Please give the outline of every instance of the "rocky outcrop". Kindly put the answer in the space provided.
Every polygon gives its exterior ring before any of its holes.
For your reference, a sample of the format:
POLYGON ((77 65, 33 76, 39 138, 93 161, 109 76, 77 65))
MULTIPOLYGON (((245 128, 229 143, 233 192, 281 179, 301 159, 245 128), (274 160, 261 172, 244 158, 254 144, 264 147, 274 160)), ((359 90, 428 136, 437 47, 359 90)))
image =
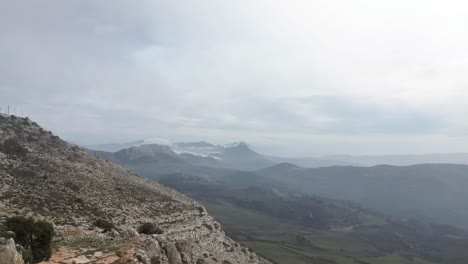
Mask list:
POLYGON ((64 251, 80 254, 81 248, 71 249, 74 245, 98 244, 106 254, 111 254, 130 261, 148 263, 196 263, 199 259, 205 263, 268 263, 267 261, 242 247, 234 247, 236 243, 226 236, 220 226, 205 210, 200 204, 169 188, 139 176, 110 162, 90 155, 80 148, 67 143, 28 119, 22 118, 0 116, 0 215, 24 215, 46 220, 54 223, 60 245, 64 251), (113 231, 103 234, 103 230, 91 231, 94 222, 103 218, 115 226, 113 231), (141 224, 150 222, 162 232, 154 235, 140 235, 136 231, 141 224), (75 239, 84 239, 86 243, 67 243, 75 239))
POLYGON ((21 253, 17 251, 17 248, 15 243, 13 239, 11 238, 7 240, 4 238, 0 238, 0 263, 3 264, 24 264, 24 262, 21 253))

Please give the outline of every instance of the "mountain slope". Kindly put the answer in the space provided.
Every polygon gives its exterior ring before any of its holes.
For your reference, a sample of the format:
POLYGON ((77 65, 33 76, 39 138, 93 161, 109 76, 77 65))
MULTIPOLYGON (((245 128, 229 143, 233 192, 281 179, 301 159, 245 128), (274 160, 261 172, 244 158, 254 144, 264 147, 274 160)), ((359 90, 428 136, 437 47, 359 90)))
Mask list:
MULTIPOLYGON (((127 245, 124 252, 133 252, 128 258, 136 261, 138 253, 141 259, 153 260, 159 263, 232 263, 262 263, 266 261, 245 249, 224 235, 218 223, 208 216, 201 205, 169 188, 134 174, 121 167, 88 154, 79 148, 68 144, 28 119, 0 116, 0 215, 28 215, 54 222, 58 230, 58 237, 62 238, 78 232, 91 236, 88 247, 104 239, 100 234, 90 235, 99 231, 89 231, 94 221, 101 219, 112 221, 118 231, 110 241, 125 241, 127 245), (149 236, 136 234, 135 229, 144 222, 151 222, 162 230, 162 234, 149 236)), ((72 239, 64 238, 63 243, 72 239)))

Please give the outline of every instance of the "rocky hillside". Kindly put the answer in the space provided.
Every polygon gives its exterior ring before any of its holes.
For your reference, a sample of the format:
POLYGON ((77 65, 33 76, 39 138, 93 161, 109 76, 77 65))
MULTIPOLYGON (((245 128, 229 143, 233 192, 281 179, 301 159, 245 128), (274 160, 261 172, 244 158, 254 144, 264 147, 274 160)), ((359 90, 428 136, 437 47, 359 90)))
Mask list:
POLYGON ((226 236, 216 221, 206 213, 205 209, 199 204, 169 188, 136 175, 119 166, 88 154, 78 147, 70 145, 26 118, 0 116, 0 214, 8 216, 13 215, 31 216, 53 222, 57 232, 57 246, 60 252, 66 251, 70 259, 78 263, 88 263, 92 257, 97 260, 102 256, 116 261, 123 258, 131 262, 156 263, 269 263, 226 236), (157 226, 160 234, 148 235, 138 234, 137 230, 140 225, 148 222, 157 226), (92 224, 98 220, 107 220, 115 225, 113 232, 104 233, 92 224), (100 251, 92 255, 91 249, 100 251))

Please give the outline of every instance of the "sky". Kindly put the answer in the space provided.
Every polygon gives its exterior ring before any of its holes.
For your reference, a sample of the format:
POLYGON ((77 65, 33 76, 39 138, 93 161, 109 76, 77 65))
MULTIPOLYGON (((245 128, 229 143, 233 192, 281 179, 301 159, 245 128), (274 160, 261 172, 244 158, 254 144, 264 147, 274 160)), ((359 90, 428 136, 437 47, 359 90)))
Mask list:
POLYGON ((261 151, 284 156, 307 156, 321 154, 378 154, 468 152, 468 33, 468 5, 465 1, 401 0, 388 1, 364 0, 242 0, 230 1, 208 0, 141 0, 137 1, 109 0, 20 0, 16 1, 0 0, 0 107, 11 106, 18 114, 23 113, 65 139, 82 145, 130 141, 146 138, 162 138, 174 142, 203 140, 215 143, 245 141, 261 151))

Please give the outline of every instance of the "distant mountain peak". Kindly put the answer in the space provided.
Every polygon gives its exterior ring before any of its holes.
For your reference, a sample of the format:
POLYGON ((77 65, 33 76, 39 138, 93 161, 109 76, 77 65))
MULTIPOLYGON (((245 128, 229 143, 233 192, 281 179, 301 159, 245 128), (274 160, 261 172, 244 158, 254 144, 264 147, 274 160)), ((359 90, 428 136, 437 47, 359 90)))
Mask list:
POLYGON ((221 150, 224 156, 226 156, 237 159, 248 159, 257 158, 262 156, 250 148, 248 144, 244 142, 234 142, 236 143, 226 144, 228 145, 221 146, 221 150))
POLYGON ((170 146, 165 145, 153 144, 148 144, 144 145, 135 146, 125 149, 119 151, 114 154, 119 160, 124 161, 152 160, 157 161, 159 160, 174 161, 174 162, 181 161, 177 154, 172 150, 170 146))

